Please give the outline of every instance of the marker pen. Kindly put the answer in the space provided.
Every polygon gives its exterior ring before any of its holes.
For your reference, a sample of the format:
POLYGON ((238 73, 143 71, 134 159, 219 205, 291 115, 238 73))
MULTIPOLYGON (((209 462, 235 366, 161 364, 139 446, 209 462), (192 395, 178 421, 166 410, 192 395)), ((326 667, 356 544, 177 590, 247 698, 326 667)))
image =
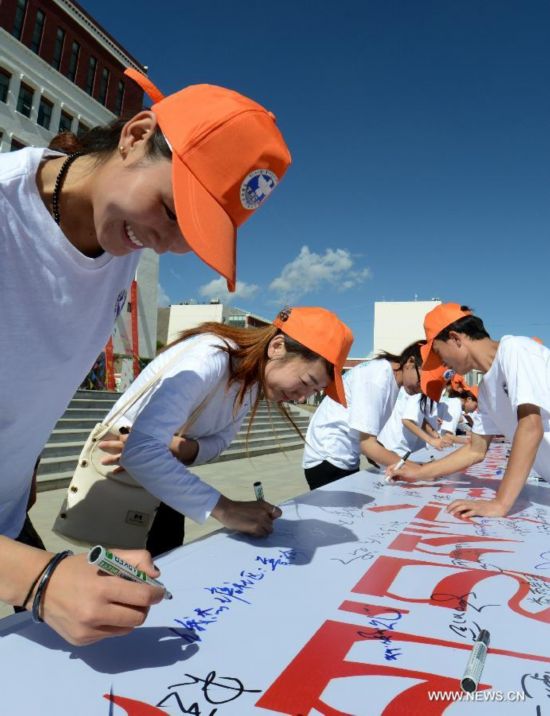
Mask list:
POLYGON ((161 582, 148 576, 144 571, 140 570, 123 560, 118 556, 99 545, 90 549, 88 556, 88 562, 102 571, 113 576, 118 576, 137 583, 143 582, 151 586, 160 586, 165 590, 164 599, 172 599, 173 595, 167 590, 161 582))
POLYGON ((393 474, 387 475, 386 475, 385 480, 387 483, 391 482, 391 479, 395 473, 396 472, 403 467, 403 466, 410 455, 412 451, 407 451, 404 455, 398 462, 393 469, 393 474))
POLYGON ((257 481, 253 484, 255 496, 257 500, 264 500, 264 494, 262 484, 260 481, 257 481))
POLYGON ((402 468, 406 461, 409 457, 411 455, 412 451, 407 451, 404 455, 395 466, 394 471, 397 471, 402 468))
POLYGON ((483 669, 488 649, 490 638, 490 633, 486 630, 482 629, 479 634, 471 652, 464 675, 461 680, 461 687, 464 692, 471 693, 476 691, 483 669))

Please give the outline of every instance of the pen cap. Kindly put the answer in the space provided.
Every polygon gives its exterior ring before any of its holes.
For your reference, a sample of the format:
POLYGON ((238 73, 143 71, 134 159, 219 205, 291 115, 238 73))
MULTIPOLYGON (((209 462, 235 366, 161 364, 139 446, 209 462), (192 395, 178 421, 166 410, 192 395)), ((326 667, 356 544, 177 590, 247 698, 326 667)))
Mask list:
POLYGON ((480 632, 476 641, 479 641, 484 643, 487 648, 489 647, 490 639, 490 634, 488 630, 482 629, 480 632))

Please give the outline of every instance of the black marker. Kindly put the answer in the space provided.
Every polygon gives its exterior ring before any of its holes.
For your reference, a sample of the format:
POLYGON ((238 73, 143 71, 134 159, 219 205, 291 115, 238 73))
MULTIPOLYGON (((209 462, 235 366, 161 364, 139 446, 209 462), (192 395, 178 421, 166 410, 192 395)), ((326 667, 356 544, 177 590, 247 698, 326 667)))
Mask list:
POLYGON ((479 634, 471 652, 464 675, 461 680, 461 687, 464 692, 471 693, 476 691, 483 669, 488 649, 490 638, 490 633, 486 630, 482 629, 479 634))
POLYGON ((263 500, 264 500, 264 494, 262 484, 260 481, 257 481, 253 484, 255 496, 258 501, 263 500))
MULTIPOLYGON (((412 451, 407 451, 404 455, 396 464, 392 471, 394 473, 401 469, 410 455, 411 455, 412 451)), ((386 475, 385 480, 386 482, 390 482, 393 475, 389 474, 391 475, 386 475)))

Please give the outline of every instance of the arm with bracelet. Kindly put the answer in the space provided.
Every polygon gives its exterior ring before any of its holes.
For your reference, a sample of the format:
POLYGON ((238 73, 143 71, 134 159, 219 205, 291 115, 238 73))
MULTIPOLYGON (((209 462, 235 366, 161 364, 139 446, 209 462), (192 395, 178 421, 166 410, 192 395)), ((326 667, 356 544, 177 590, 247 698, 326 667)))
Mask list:
MULTIPOLYGON (((163 599, 165 589, 127 581, 101 574, 88 563, 86 554, 72 555, 69 551, 55 554, 22 544, 4 536, 0 536, 0 599, 8 604, 22 606, 32 611, 34 620, 45 622, 70 643, 77 645, 86 645, 106 637, 126 634, 143 623, 150 607, 163 599)), ((159 571, 154 567, 149 553, 144 550, 120 551, 116 552, 123 559, 154 578, 159 577, 159 571)))

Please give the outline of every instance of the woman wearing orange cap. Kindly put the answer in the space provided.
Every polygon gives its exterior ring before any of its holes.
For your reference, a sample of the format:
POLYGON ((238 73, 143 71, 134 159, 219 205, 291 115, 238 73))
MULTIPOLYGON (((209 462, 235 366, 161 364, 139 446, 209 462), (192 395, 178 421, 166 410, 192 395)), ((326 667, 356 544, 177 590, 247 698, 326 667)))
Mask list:
POLYGON ((311 490, 320 487, 359 470, 360 456, 364 455, 373 466, 388 465, 403 456, 399 451, 388 449, 377 439, 390 418, 396 404, 405 402, 408 396, 420 391, 421 358, 420 348, 422 342, 418 341, 406 347, 399 356, 383 351, 375 359, 366 361, 346 372, 344 379, 346 403, 333 401, 330 395, 322 401, 310 422, 307 433, 303 461, 305 476, 311 490))
POLYGON ((503 478, 494 498, 489 500, 455 500, 447 508, 451 514, 466 516, 504 516, 511 510, 523 487, 532 468, 545 480, 550 481, 550 350, 528 337, 505 336, 499 341, 492 340, 480 318, 474 315, 470 308, 453 303, 439 305, 427 314, 424 322, 427 344, 422 350, 424 368, 433 369, 444 364, 461 373, 475 369, 485 374, 479 389, 478 412, 475 416, 470 443, 445 458, 420 466, 408 463, 398 470, 389 469, 389 475, 397 479, 416 480, 428 480, 460 471, 484 459, 493 435, 504 434, 513 445, 503 478))
POLYGON ((258 536, 264 536, 271 532, 273 519, 281 514, 279 509, 264 501, 235 502, 204 483, 189 468, 210 461, 227 448, 237 433, 246 415, 250 413, 249 426, 253 421, 259 401, 265 399, 276 402, 285 416, 284 401, 305 399, 316 392, 323 390, 345 405, 345 396, 341 374, 353 337, 350 330, 332 313, 322 308, 296 307, 281 311, 271 326, 260 328, 238 328, 216 323, 206 323, 186 331, 148 366, 113 407, 109 416, 114 415, 156 375, 166 367, 162 377, 152 390, 139 398, 115 424, 116 428, 131 429, 128 436, 100 443, 100 447, 114 455, 101 461, 109 465, 120 464, 128 473, 162 501, 146 546, 154 556, 180 545, 183 541, 184 515, 202 524, 210 514, 227 527, 258 536), (199 414, 185 436, 173 437, 196 410, 199 414))
MULTIPOLYGON (((235 285, 236 229, 260 206, 285 173, 291 156, 270 112, 234 91, 210 85, 196 85, 164 97, 144 76, 129 69, 127 73, 144 88, 154 102, 151 109, 108 127, 93 129, 74 144, 69 157, 48 149, 28 148, 0 156, 0 198, 3 219, 0 226, 0 301, 2 305, 2 356, 9 369, 0 373, 3 419, 0 423, 0 461, 3 473, 0 494, 0 600, 30 608, 38 589, 32 580, 44 578, 45 603, 35 602, 37 616, 42 616, 66 638, 82 643, 110 634, 124 633, 137 623, 135 605, 140 604, 142 621, 156 592, 131 583, 122 585, 98 577, 81 556, 66 558, 58 568, 55 556, 11 541, 23 536, 35 462, 56 422, 108 340, 144 247, 159 253, 192 251, 227 279, 230 289, 235 285), (108 606, 94 623, 84 628, 74 603, 56 587, 62 574, 68 593, 75 579, 82 587, 81 612, 96 615, 98 590, 103 604, 108 606), (55 560, 49 571, 44 569, 50 557, 55 560)), ((126 559, 153 570, 149 555, 138 553, 126 559)), ((32 536, 30 541, 40 547, 39 538, 32 536)))

